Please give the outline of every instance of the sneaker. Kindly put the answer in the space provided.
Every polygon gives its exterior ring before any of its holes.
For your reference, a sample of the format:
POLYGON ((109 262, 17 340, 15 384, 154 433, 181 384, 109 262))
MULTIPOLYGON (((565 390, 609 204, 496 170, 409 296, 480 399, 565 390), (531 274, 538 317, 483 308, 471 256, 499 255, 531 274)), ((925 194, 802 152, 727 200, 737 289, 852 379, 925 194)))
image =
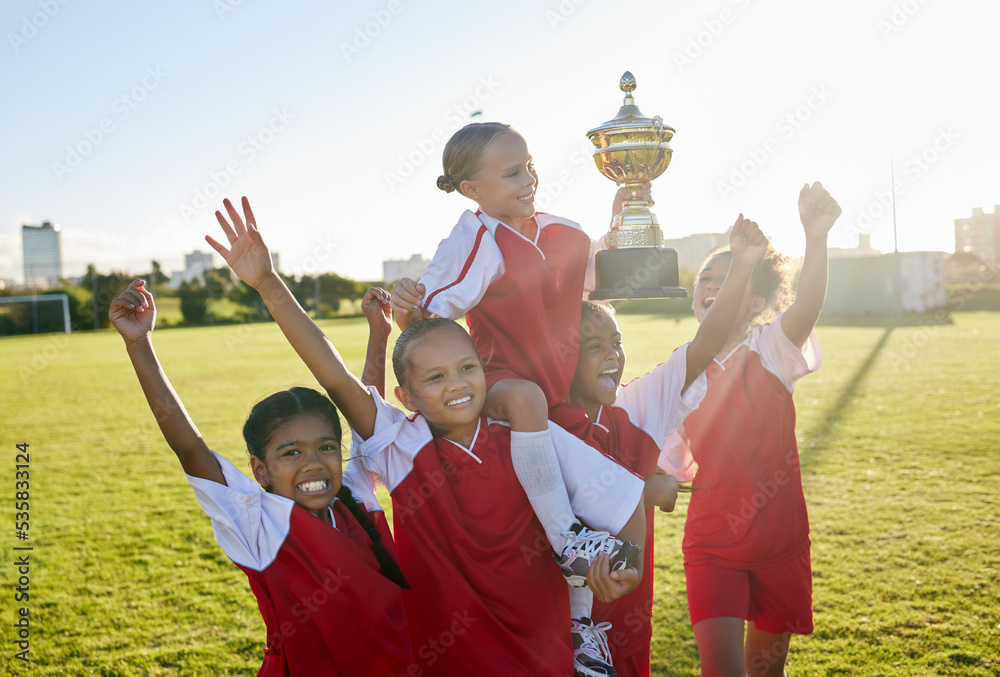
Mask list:
POLYGON ((561 554, 555 557, 568 583, 574 587, 582 587, 586 585, 586 576, 592 561, 600 552, 609 553, 611 572, 631 567, 638 557, 641 551, 640 547, 628 541, 620 541, 605 531, 594 531, 584 526, 579 522, 574 522, 570 531, 562 533, 570 541, 561 554))
POLYGON ((611 628, 611 624, 606 622, 594 625, 589 618, 584 617, 578 620, 571 619, 571 635, 574 652, 574 667, 576 674, 585 677, 616 677, 616 672, 613 666, 607 639, 607 631, 611 628))

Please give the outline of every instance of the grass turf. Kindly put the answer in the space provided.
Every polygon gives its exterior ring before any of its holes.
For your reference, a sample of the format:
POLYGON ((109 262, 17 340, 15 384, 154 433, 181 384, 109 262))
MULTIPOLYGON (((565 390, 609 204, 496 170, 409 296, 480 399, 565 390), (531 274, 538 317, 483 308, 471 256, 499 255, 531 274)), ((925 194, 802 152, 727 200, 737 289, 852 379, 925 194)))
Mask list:
MULTIPOLYGON (((796 394, 804 486, 812 525, 816 633, 792 641, 788 670, 790 675, 1000 675, 999 484, 1000 474, 1000 314, 966 313, 907 326, 821 326, 818 331, 826 358, 822 370, 799 383, 796 394)), ((2 428, 7 523, 0 552, 0 674, 186 675, 254 674, 260 665, 264 628, 244 575, 225 558, 146 405, 116 332, 0 339, 0 391, 6 409, 2 428), (15 545, 30 545, 31 664, 14 659, 15 545), (16 541, 13 526, 15 443, 30 443, 30 540, 16 541)), ((247 465, 239 430, 252 402, 279 388, 316 384, 273 324, 162 330, 153 338, 166 371, 208 443, 243 468, 247 465)), ((654 611, 653 674, 698 675, 697 650, 687 618, 680 545, 686 502, 683 498, 674 514, 657 513, 656 600, 654 611)), ((619 317, 629 354, 626 378, 649 369, 696 332, 695 321, 624 315, 619 317)), ((363 318, 321 322, 354 372, 360 373, 367 331, 363 318)))

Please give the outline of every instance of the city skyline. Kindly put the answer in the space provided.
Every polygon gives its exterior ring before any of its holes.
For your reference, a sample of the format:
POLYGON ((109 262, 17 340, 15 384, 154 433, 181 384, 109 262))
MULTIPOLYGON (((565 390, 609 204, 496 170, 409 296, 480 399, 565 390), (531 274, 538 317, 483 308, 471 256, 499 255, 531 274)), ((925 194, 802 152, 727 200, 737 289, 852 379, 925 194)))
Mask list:
POLYGON ((808 7, 789 1, 728 0, 711 7, 698 3, 521 2, 481 8, 485 17, 474 21, 457 1, 412 6, 400 0, 337 7, 297 1, 279 7, 229 0, 126 9, 37 1, 7 3, 0 11, 5 39, 0 79, 17 103, 0 111, 10 137, 1 179, 7 189, 0 203, 0 278, 22 280, 20 226, 50 221, 62 225, 63 275, 80 276, 90 262, 103 271, 142 272, 155 258, 165 270, 181 269, 184 254, 205 247, 203 236, 218 230, 212 213, 225 197, 250 196, 264 235, 291 275, 330 271, 356 279, 378 279, 382 261, 430 256, 470 201, 435 189, 444 141, 470 118, 511 122, 525 137, 539 167, 536 207, 575 219, 595 238, 606 230, 615 187, 593 167, 585 132, 613 116, 621 102, 617 79, 628 69, 637 78, 636 104, 675 128, 673 163, 652 186, 665 239, 724 231, 741 211, 757 221, 777 246, 796 256, 803 249, 794 200, 804 181, 821 180, 845 208, 830 245, 850 247, 864 231, 879 250, 892 251, 891 182, 895 180, 900 250, 954 251, 954 221, 1000 202, 1000 171, 992 160, 1000 143, 992 81, 1000 69, 1000 50, 993 35, 1000 9, 987 1, 935 4, 914 0, 808 7), (641 17, 621 27, 611 16, 641 17))

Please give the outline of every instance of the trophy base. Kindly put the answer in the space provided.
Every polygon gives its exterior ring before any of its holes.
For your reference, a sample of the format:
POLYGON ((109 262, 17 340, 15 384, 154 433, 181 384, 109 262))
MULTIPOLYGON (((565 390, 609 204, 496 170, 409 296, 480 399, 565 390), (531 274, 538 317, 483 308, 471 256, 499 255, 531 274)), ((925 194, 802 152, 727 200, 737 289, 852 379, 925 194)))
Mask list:
POLYGON ((687 296, 686 290, 680 286, 677 253, 675 249, 658 247, 632 247, 628 248, 601 250, 596 254, 596 275, 597 289, 589 294, 589 300, 600 301, 623 299, 683 298, 687 296))

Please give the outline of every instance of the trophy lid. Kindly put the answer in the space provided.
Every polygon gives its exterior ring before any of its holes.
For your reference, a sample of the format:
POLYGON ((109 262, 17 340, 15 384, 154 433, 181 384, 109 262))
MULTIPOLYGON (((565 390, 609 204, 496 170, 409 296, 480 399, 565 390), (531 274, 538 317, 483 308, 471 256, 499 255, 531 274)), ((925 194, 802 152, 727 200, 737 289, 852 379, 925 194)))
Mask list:
POLYGON ((662 124, 661 118, 649 118, 643 115, 635 103, 632 93, 637 87, 635 78, 631 72, 626 71, 619 82, 620 89, 625 93, 625 97, 616 117, 587 132, 588 137, 601 132, 608 132, 612 130, 639 128, 645 129, 655 127, 668 129, 674 131, 671 127, 662 124))

